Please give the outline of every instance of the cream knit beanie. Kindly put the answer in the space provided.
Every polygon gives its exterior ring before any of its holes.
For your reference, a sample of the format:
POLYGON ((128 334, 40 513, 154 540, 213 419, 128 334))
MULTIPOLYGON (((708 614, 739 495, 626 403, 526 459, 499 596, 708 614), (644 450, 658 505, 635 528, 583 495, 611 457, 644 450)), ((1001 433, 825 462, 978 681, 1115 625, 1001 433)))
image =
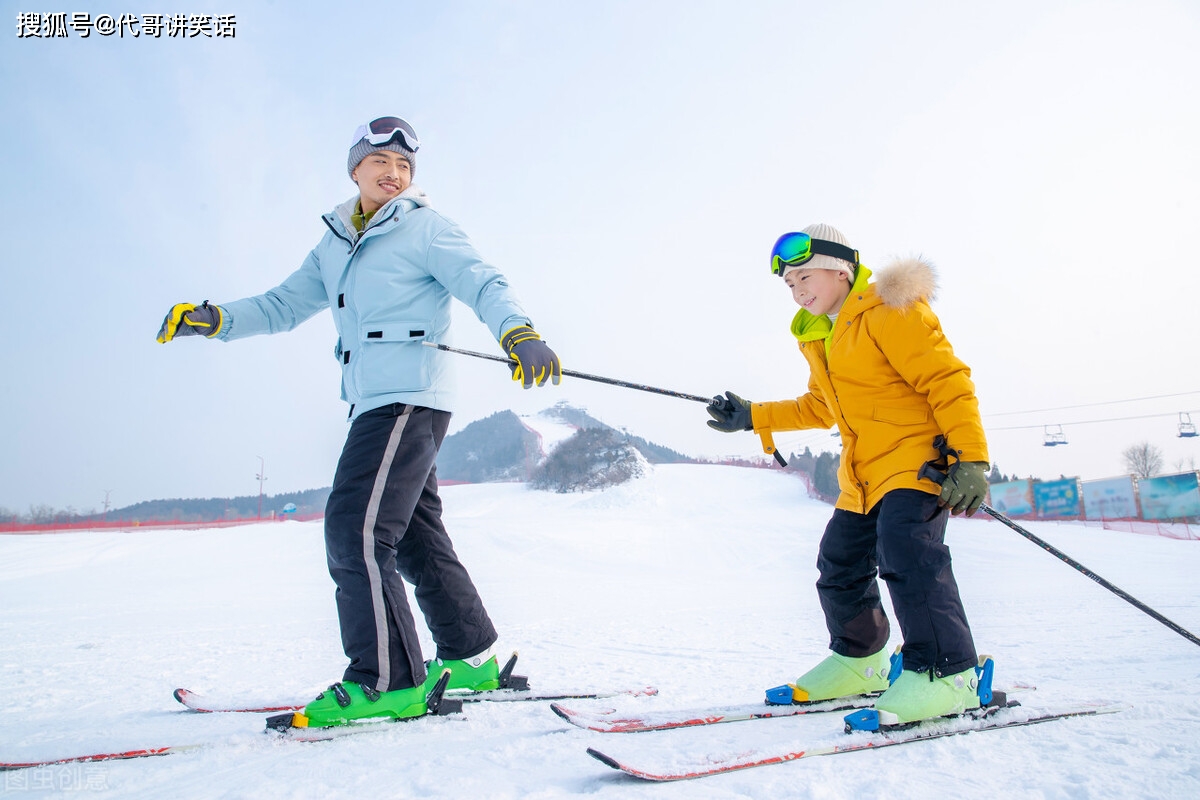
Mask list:
MULTIPOLYGON (((783 276, 793 269, 823 269, 844 272, 852 284, 855 277, 856 265, 846 260, 827 255, 817 254, 807 261, 801 264, 784 268, 783 276)), ((830 241, 850 248, 849 240, 838 230, 832 226, 824 223, 816 223, 805 228, 801 231, 814 239, 830 241)))

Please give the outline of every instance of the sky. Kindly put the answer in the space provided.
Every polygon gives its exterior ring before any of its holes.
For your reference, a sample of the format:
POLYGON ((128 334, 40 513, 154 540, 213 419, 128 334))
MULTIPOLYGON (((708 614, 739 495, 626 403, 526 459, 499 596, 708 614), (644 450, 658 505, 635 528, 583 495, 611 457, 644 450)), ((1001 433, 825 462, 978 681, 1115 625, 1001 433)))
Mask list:
MULTIPOLYGON (((286 796, 311 800, 374 798, 678 800, 893 798, 1183 798, 1200 796, 1200 652, 1192 642, 1001 524, 978 515, 951 519, 946 539, 977 650, 994 658, 994 688, 1036 687, 1009 695, 1023 705, 1012 716, 1097 702, 1119 705, 1118 713, 778 765, 674 784, 639 784, 587 756, 589 746, 653 769, 759 750, 763 756, 870 738, 845 736, 840 712, 650 733, 599 733, 575 728, 555 716, 545 702, 471 703, 456 717, 423 720, 316 744, 276 742, 263 734, 265 714, 193 714, 173 700, 173 689, 187 688, 215 704, 304 704, 340 677, 345 666, 320 521, 259 523, 222 529, 86 531, 46 535, 0 535, 0 761, 25 762, 167 745, 209 745, 167 757, 0 772, 0 791, 10 798, 253 798, 286 796)), ((637 480, 599 492, 535 492, 519 482, 444 486, 445 522, 499 632, 498 653, 520 652, 516 670, 540 693, 657 689, 658 695, 571 701, 572 708, 626 715, 731 706, 762 712, 764 690, 793 680, 827 655, 828 638, 815 589, 815 552, 831 506, 806 497, 792 473, 716 465, 659 465, 637 480), (513 513, 536 503, 537 513, 513 513)), ((1200 542, 1034 520, 1029 530, 1191 634, 1200 633, 1200 542)), ((416 625, 425 657, 434 656, 433 640, 420 619, 416 625)), ((902 644, 898 624, 888 646, 902 644)))
MULTIPOLYGON (((796 306, 767 263, 778 235, 820 221, 839 227, 874 270, 896 257, 923 254, 938 267, 941 288, 933 305, 955 350, 973 369, 994 463, 1007 475, 1096 479, 1125 473, 1121 450, 1145 440, 1162 450, 1166 472, 1196 468, 1200 440, 1176 437, 1181 411, 1200 423, 1200 371, 1195 368, 1197 275, 1191 238, 1200 209, 1198 5, 1189 1, 955 3, 671 2, 394 2, 369 14, 333 12, 325 2, 144 3, 137 13, 235 14, 234 38, 17 37, 17 14, 71 12, 66 6, 1 0, 0 103, 7 123, 0 132, 0 235, 4 239, 0 331, 9 343, 0 356, 0 508, 25 514, 35 504, 86 512, 153 499, 242 495, 286 492, 328 486, 347 430, 329 316, 322 313, 289 334, 233 342, 153 341, 164 314, 175 302, 225 302, 266 291, 293 271, 324 233, 319 216, 356 193, 343 168, 355 126, 385 113, 406 117, 423 139, 414 180, 504 274, 565 368, 708 397, 729 390, 756 402, 800 396, 808 371, 787 329, 796 306), (1068 446, 1044 447, 1045 425, 1061 425, 1068 446)), ((461 398, 450 431, 504 408, 529 414, 564 399, 608 423, 694 456, 761 455, 758 437, 711 432, 700 403, 569 379, 558 387, 523 392, 497 363, 459 357, 461 398)), ((500 349, 468 308, 455 304, 455 345, 494 354, 500 349)), ((779 434, 782 451, 837 449, 829 431, 779 434)))

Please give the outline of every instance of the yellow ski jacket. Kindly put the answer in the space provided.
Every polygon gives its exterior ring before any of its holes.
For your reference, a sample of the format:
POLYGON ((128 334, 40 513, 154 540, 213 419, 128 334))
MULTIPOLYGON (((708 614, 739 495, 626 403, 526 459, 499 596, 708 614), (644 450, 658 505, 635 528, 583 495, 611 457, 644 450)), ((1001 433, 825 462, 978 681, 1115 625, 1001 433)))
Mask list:
POLYGON ((939 486, 916 476, 922 464, 938 456, 932 440, 943 433, 962 461, 989 462, 987 446, 969 367, 954 354, 929 303, 936 291, 936 276, 930 263, 914 258, 894 261, 870 283, 871 271, 860 265, 852 288, 834 322, 801 309, 792 321, 792 331, 810 367, 808 393, 796 399, 752 404, 752 421, 767 453, 775 453, 772 432, 837 426, 843 444, 838 475, 840 494, 835 507, 866 514, 889 491, 903 487, 938 494, 939 486))

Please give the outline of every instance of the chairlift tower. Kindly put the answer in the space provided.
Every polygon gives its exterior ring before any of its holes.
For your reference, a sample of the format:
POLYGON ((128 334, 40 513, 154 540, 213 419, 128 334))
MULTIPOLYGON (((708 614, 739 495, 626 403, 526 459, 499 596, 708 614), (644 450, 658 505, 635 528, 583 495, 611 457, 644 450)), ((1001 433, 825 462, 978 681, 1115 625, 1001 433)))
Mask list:
POLYGON ((263 482, 267 479, 265 475, 265 462, 262 456, 258 456, 260 463, 260 469, 256 477, 259 482, 259 486, 258 509, 257 518, 261 520, 263 493, 263 482))

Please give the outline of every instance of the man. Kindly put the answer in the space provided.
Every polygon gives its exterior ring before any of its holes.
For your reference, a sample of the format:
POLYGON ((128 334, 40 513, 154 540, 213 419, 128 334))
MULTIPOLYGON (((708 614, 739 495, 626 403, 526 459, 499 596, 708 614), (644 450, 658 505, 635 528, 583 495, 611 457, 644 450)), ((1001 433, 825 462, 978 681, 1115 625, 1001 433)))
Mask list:
POLYGON ((397 117, 381 117, 355 130, 346 166, 360 193, 322 217, 329 230, 295 273, 264 294, 220 305, 177 303, 168 314, 156 339, 162 343, 190 334, 227 341, 254 335, 288 331, 328 306, 340 337, 334 352, 342 365, 342 396, 350 405, 351 427, 336 471, 325 519, 327 561, 334 584, 344 650, 351 661, 342 679, 304 709, 309 726, 337 725, 367 717, 413 717, 426 713, 426 696, 444 669, 451 669, 450 688, 488 689, 498 686, 498 664, 491 650, 498 635, 442 524, 434 460, 448 428, 453 396, 448 381, 448 355, 421 343, 444 341, 449 331, 451 296, 470 306, 512 359, 513 378, 527 388, 561 381, 561 364, 556 354, 541 340, 502 274, 478 255, 461 228, 431 208, 426 194, 412 183, 419 140, 411 125, 397 117), (416 598, 437 647, 437 668, 427 671, 401 577, 414 585, 416 598))

